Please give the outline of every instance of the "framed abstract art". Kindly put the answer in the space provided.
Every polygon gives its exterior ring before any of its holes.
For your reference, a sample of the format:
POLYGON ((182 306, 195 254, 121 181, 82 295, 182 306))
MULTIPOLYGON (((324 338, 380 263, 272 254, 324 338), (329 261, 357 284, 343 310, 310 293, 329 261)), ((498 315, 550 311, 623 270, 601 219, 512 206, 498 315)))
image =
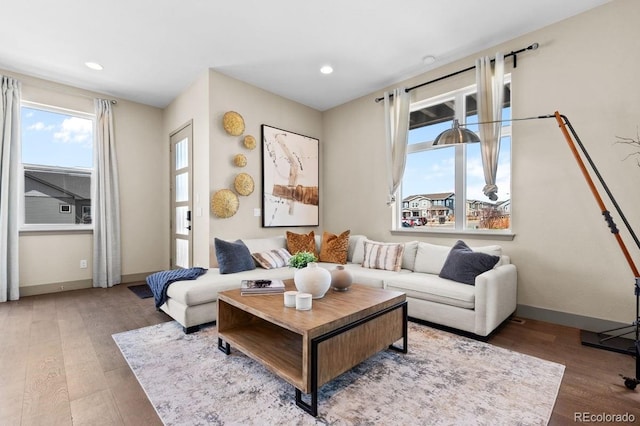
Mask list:
POLYGON ((263 227, 278 227, 319 226, 319 140, 263 124, 262 128, 263 198, 263 227))

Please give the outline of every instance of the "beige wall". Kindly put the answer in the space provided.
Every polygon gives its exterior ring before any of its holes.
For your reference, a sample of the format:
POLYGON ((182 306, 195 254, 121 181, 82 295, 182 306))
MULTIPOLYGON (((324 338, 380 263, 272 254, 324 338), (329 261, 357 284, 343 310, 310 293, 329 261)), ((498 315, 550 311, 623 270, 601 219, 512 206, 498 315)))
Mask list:
MULTIPOLYGON (((213 243, 214 238, 233 239, 283 234, 284 230, 280 228, 261 228, 261 217, 254 216, 254 209, 261 209, 261 124, 267 124, 320 139, 322 151, 322 116, 320 112, 211 70, 205 72, 164 110, 164 129, 165 139, 168 147, 169 134, 187 122, 193 120, 194 221, 193 236, 194 266, 216 265, 213 243), (218 218, 211 214, 209 205, 211 196, 218 190, 226 188, 233 189, 233 180, 240 171, 248 173, 254 178, 255 190, 248 196, 239 196, 240 204, 239 210, 233 217, 225 219, 218 218), (236 111, 244 117, 245 133, 238 137, 227 135, 222 126, 222 117, 226 111, 236 111), (253 135, 259 143, 255 150, 247 150, 242 143, 245 135, 253 135), (248 158, 248 165, 242 169, 233 165, 233 157, 240 152, 248 158)), ((299 233, 308 230, 304 228, 298 228, 299 233)), ((168 214, 168 197, 167 193, 167 218, 168 214)))
MULTIPOLYGON (((610 233, 555 121, 549 119, 515 123, 513 129, 512 168, 513 220, 514 240, 500 242, 518 267, 519 285, 518 304, 627 323, 635 317, 634 278, 615 241, 610 233)), ((640 169, 634 160, 623 160, 632 150, 615 142, 617 136, 636 137, 640 120, 639 83, 640 9, 634 0, 619 0, 400 84, 409 87, 469 66, 481 54, 493 56, 497 50, 509 52, 538 41, 540 49, 518 56, 518 68, 507 67, 512 73, 513 117, 549 114, 558 110, 570 119, 632 225, 640 233, 640 199, 635 188, 640 180, 640 169)), ((382 95, 381 91, 325 112, 323 116, 325 147, 324 199, 331 200, 331 210, 325 214, 325 229, 335 232, 347 229, 381 240, 420 240, 448 245, 460 237, 475 245, 492 242, 470 236, 452 235, 446 238, 425 234, 390 233, 391 211, 385 204, 383 105, 373 100, 382 95)), ((472 72, 412 92, 414 100, 423 99, 474 83, 472 72)), ((640 263, 640 253, 625 231, 621 232, 635 260, 640 263)))
MULTIPOLYGON (((315 138, 320 139, 320 153, 321 159, 325 154, 324 150, 328 149, 323 137, 322 124, 322 114, 318 111, 278 96, 243 82, 210 70, 210 115, 211 129, 209 142, 210 150, 210 195, 221 189, 228 188, 233 189, 233 181, 236 175, 241 172, 249 173, 254 179, 255 191, 248 196, 239 196, 240 206, 238 212, 230 218, 222 219, 210 214, 210 239, 212 247, 214 238, 228 239, 249 238, 284 234, 284 228, 261 228, 262 218, 254 216, 254 209, 261 209, 262 180, 261 175, 261 125, 265 124, 315 138), (245 134, 237 137, 228 135, 222 127, 222 117, 226 111, 236 111, 243 116, 245 123, 245 134), (250 151, 243 146, 243 135, 252 135, 256 138, 258 145, 256 149, 250 151), (232 160, 237 153, 243 153, 248 159, 248 165, 241 169, 234 166, 232 160)), ((320 223, 322 227, 324 214, 327 204, 321 204, 320 223)), ((320 181, 321 200, 325 176, 321 172, 320 181)), ((315 228, 296 228, 296 232, 306 232, 315 228)), ((216 261, 212 252, 212 262, 216 261)))
MULTIPOLYGON (((164 114, 163 142, 166 154, 165 203, 163 214, 165 222, 164 233, 168 246, 170 237, 169 232, 169 177, 168 170, 170 165, 169 156, 169 139, 171 134, 189 122, 192 122, 193 138, 193 155, 192 159, 193 187, 192 241, 193 247, 193 266, 209 267, 209 218, 208 209, 209 187, 209 134, 210 130, 209 109, 209 72, 205 71, 179 96, 165 109, 164 114)), ((167 254, 165 267, 169 267, 169 254, 167 254)))
MULTIPOLYGON (((114 106, 115 126, 121 199, 122 253, 122 273, 125 278, 162 269, 167 258, 166 245, 160 238, 158 230, 163 227, 162 218, 155 213, 162 205, 166 191, 161 187, 167 167, 157 165, 167 163, 161 148, 162 136, 161 132, 162 110, 156 108, 118 99, 118 104, 114 106)), ((91 286, 92 267, 92 236, 90 232, 45 233, 41 232, 27 233, 22 232, 20 238, 20 277, 21 295, 41 293, 37 286, 47 291, 91 286), (88 260, 88 268, 80 269, 80 259, 88 260)), ((23 85, 23 100, 35 102, 78 111, 93 113, 93 97, 110 97, 10 72, 0 71, 0 73, 13 76, 21 80, 23 85)))

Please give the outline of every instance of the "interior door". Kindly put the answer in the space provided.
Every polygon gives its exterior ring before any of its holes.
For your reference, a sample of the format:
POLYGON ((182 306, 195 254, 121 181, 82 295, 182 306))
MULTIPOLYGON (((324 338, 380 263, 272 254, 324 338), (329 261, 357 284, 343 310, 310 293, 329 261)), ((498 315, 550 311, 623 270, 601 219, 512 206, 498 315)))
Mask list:
POLYGON ((170 186, 171 208, 170 212, 171 234, 171 268, 188 268, 192 266, 192 216, 192 126, 190 122, 170 136, 170 147, 171 167, 170 186))

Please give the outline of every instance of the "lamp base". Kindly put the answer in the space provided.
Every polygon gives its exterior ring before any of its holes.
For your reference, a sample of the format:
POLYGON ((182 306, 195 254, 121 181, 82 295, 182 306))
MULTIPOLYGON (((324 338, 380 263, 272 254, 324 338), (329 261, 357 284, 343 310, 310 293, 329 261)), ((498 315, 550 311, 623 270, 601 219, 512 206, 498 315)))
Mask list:
POLYGON ((593 332, 584 330, 581 330, 581 341, 582 345, 615 352, 634 356, 636 352, 634 340, 626 338, 612 336, 602 333, 593 332))

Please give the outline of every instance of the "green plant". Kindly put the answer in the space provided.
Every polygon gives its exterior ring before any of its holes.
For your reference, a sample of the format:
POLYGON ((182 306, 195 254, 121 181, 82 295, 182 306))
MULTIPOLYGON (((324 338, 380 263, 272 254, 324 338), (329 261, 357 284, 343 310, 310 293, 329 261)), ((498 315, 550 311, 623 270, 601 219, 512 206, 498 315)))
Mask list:
POLYGON ((291 267, 299 269, 306 267, 308 263, 317 261, 317 257, 311 252, 301 251, 291 256, 288 263, 291 267))

